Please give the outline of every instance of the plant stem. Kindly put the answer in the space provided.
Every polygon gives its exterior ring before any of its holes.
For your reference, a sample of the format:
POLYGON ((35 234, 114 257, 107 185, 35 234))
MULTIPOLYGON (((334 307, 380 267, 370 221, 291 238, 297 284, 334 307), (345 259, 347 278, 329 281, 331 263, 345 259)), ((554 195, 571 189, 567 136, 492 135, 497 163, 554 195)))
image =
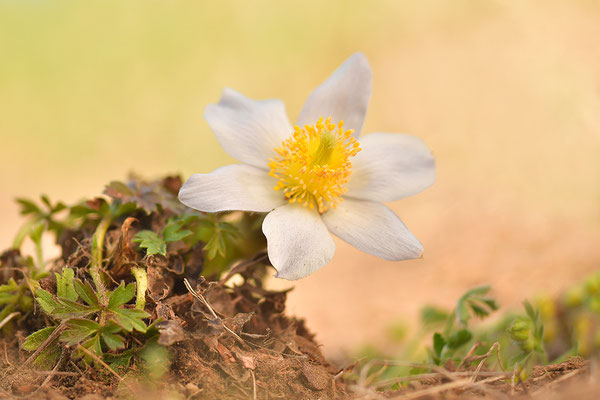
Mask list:
POLYGON ((37 267, 39 271, 44 271, 45 267, 43 259, 43 252, 41 240, 35 242, 36 254, 37 261, 38 265, 37 267))
POLYGON ((137 287, 136 292, 136 308, 143 310, 145 307, 146 299, 145 297, 148 284, 147 277, 147 273, 145 269, 136 267, 132 267, 131 271, 136 280, 137 287))
POLYGON ((12 247, 15 249, 20 249, 22 245, 23 242, 28 235, 31 230, 33 225, 33 221, 29 221, 25 223, 24 223, 19 230, 16 235, 13 241, 12 247))
POLYGON ((96 289, 100 296, 101 304, 106 305, 107 301, 106 289, 104 285, 100 271, 103 260, 103 255, 104 239, 107 231, 114 218, 113 213, 107 213, 101 220, 97 227, 92 239, 92 258, 89 270, 95 285, 96 289))

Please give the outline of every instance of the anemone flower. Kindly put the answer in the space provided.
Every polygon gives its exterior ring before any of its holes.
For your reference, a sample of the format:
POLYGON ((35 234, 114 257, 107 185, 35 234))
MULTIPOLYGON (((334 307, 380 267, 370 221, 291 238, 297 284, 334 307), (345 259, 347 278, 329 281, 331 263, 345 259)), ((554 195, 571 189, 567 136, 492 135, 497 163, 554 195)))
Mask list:
POLYGON ((277 277, 294 280, 304 277, 327 264, 335 253, 335 244, 330 232, 359 249, 384 259, 397 261, 422 257, 423 247, 419 241, 390 209, 382 204, 416 194, 433 184, 435 177, 435 162, 426 145, 416 137, 404 134, 372 133, 358 139, 365 116, 371 92, 372 74, 365 55, 356 52, 309 96, 300 113, 295 128, 290 125, 283 102, 275 99, 260 101, 252 100, 231 89, 224 89, 219 103, 207 105, 204 116, 224 150, 242 163, 221 167, 208 174, 195 174, 186 181, 179 193, 179 201, 192 208, 205 212, 236 211, 268 212, 261 227, 267 239, 268 258, 277 271, 277 277))

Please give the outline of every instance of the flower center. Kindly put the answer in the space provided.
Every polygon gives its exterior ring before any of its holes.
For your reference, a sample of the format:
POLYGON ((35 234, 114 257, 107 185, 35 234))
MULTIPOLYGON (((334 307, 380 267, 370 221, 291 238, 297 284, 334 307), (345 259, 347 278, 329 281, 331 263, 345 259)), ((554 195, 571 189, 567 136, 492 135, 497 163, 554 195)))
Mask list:
POLYGON ((283 142, 281 147, 274 149, 279 155, 269 160, 270 174, 279 180, 273 190, 282 190, 289 202, 302 204, 306 207, 315 208, 322 214, 342 200, 341 196, 346 190, 343 186, 348 182, 352 165, 349 159, 360 151, 359 144, 352 136, 353 130, 343 130, 343 120, 337 126, 331 123, 331 117, 324 120, 321 116, 315 125, 307 125, 303 128, 295 126, 293 134, 283 142))

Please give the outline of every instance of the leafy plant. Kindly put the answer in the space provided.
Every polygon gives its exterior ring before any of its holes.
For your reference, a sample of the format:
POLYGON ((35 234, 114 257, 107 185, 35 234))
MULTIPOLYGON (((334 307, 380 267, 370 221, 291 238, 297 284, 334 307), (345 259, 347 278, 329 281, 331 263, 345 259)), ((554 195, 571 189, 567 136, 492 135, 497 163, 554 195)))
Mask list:
POLYGON ((162 230, 161 235, 151 230, 143 230, 137 233, 133 239, 134 242, 139 243, 141 248, 146 249, 146 255, 154 255, 159 254, 165 256, 167 251, 167 243, 179 241, 191 235, 193 231, 181 228, 193 218, 187 217, 175 218, 170 219, 162 230))
MULTIPOLYGON (((47 327, 30 335, 24 343, 24 348, 28 350, 36 350, 49 338, 51 333, 60 328, 62 332, 53 340, 71 346, 80 345, 96 356, 102 356, 105 351, 116 351, 124 348, 127 335, 135 331, 146 334, 148 328, 144 320, 150 316, 146 311, 135 308, 130 308, 125 305, 136 296, 136 286, 134 282, 127 285, 122 283, 115 289, 108 293, 108 303, 103 305, 98 294, 89 283, 74 278, 74 271, 69 268, 64 268, 61 275, 57 274, 57 292, 56 296, 41 288, 36 290, 36 300, 47 315, 61 324, 55 326, 47 327)), ((38 364, 45 365, 57 361, 60 353, 48 350, 41 353, 38 357, 38 364)))
POLYGON ((429 308, 424 311, 423 315, 425 322, 436 324, 445 320, 445 327, 443 332, 434 332, 432 347, 428 349, 431 361, 437 365, 444 365, 448 360, 453 359, 456 351, 471 341, 474 336, 468 325, 470 320, 474 316, 481 318, 485 318, 492 312, 497 310, 498 306, 495 300, 487 295, 490 289, 490 286, 481 286, 467 291, 458 301, 454 311, 448 314, 438 309, 433 308, 429 308))
POLYGON ((171 278, 179 279, 191 269, 190 274, 215 278, 239 259, 252 257, 266 246, 261 230, 262 215, 246 213, 205 214, 188 209, 176 199, 181 180, 176 177, 147 182, 133 176, 127 183, 113 181, 103 191, 106 196, 78 202, 69 206, 61 202, 53 203, 44 195, 38 203, 24 199, 17 200, 27 220, 14 240, 14 248, 2 255, 0 267, 6 272, 0 276, 0 321, 3 333, 9 333, 17 322, 22 328, 31 329, 20 316, 34 315, 36 302, 46 315, 44 326, 29 335, 23 345, 24 349, 32 351, 35 364, 44 368, 52 368, 61 357, 71 357, 85 362, 103 360, 115 368, 127 366, 132 362, 155 365, 156 355, 166 351, 157 341, 159 331, 145 309, 149 285, 147 267, 155 268, 153 279, 161 279, 159 270, 146 255, 163 255, 171 278), (64 250, 60 260, 44 260, 42 252, 42 237, 50 233, 64 250), (26 238, 30 238, 36 249, 35 258, 20 255, 20 248, 26 238), (131 238, 128 231, 139 227, 140 231, 131 238), (178 267, 170 270, 171 262, 179 262, 178 267), (131 242, 140 244, 137 249, 131 242))

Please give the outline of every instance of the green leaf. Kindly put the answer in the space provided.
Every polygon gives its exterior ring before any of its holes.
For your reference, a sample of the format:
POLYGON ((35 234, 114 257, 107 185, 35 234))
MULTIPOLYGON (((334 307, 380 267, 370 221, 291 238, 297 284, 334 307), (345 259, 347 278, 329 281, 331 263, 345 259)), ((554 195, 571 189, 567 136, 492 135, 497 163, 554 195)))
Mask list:
POLYGON ((116 310, 120 306, 127 303, 135 296, 136 288, 135 283, 131 283, 126 286, 123 281, 112 293, 109 299, 108 308, 112 310, 116 310))
POLYGON ((474 303, 471 303, 470 306, 474 314, 479 317, 482 318, 490 314, 489 313, 487 310, 480 306, 474 303))
POLYGON ((471 316, 469 312, 469 308, 467 303, 463 301, 458 303, 456 310, 458 320, 464 325, 468 325, 467 324, 471 316))
POLYGON ((133 348, 118 354, 111 354, 109 353, 105 354, 104 359, 109 365, 114 370, 121 368, 125 368, 129 367, 132 358, 134 354, 133 348))
POLYGON ((77 318, 86 316, 92 314, 98 310, 97 308, 93 308, 67 299, 57 298, 55 300, 58 305, 52 310, 51 315, 60 319, 77 318))
POLYGON ((52 314, 53 310, 59 305, 54 298, 52 294, 47 291, 43 289, 38 289, 36 292, 36 299, 44 311, 48 314, 52 314))
MULTIPOLYGON (((54 344, 51 344, 39 354, 34 362, 34 365, 39 368, 46 369, 50 369, 55 365, 62 353, 62 347, 54 344)), ((24 350, 35 351, 49 338, 56 328, 54 325, 50 327, 44 328, 29 335, 23 345, 24 350)))
POLYGON ((109 195, 114 198, 117 198, 121 200, 128 198, 134 195, 134 193, 125 183, 118 181, 112 181, 105 187, 105 192, 109 192, 109 195))
POLYGON ((480 300, 486 304, 492 311, 495 311, 499 309, 499 305, 498 304, 494 299, 488 298, 481 298, 480 300))
POLYGON ((100 337, 100 333, 96 333, 94 336, 87 340, 82 343, 81 342, 81 346, 89 350, 89 351, 97 356, 101 356, 102 355, 102 351, 100 337))
POLYGON ((192 231, 188 230, 180 230, 183 225, 185 224, 185 220, 181 220, 177 219, 178 220, 173 220, 169 221, 163 229, 162 234, 164 241, 168 242, 172 242, 180 240, 192 234, 192 231))
POLYGON ((526 299, 523 303, 525 309, 527 314, 532 321, 536 321, 538 317, 538 313, 531 304, 526 299))
POLYGON ((58 361, 61 355, 63 350, 62 346, 55 345, 51 344, 41 352, 37 357, 33 364, 38 368, 42 369, 51 370, 58 361))
POLYGON ((112 351, 115 351, 119 349, 123 349, 125 346, 125 341, 123 337, 119 335, 113 333, 107 332, 101 332, 101 337, 104 342, 108 348, 112 351))
POLYGON ((465 329, 463 329, 458 331, 451 335, 448 339, 448 348, 455 350, 467 343, 472 339, 472 333, 465 329))
POLYGON ((41 241, 42 235, 46 227, 46 221, 42 220, 32 226, 31 230, 29 234, 30 237, 34 243, 41 245, 41 241))
POLYGON ((436 307, 432 306, 425 306, 421 311, 421 320, 422 324, 426 326, 431 325, 435 325, 434 326, 442 324, 449 318, 449 313, 446 311, 436 307))
POLYGON ((21 207, 21 209, 20 213, 23 215, 34 214, 38 215, 42 215, 43 214, 41 210, 35 203, 30 200, 22 198, 17 198, 16 201, 21 207))
POLYGON ((52 208, 52 206, 50 200, 48 196, 44 194, 43 193, 40 197, 42 202, 46 205, 49 210, 53 209, 52 208))
POLYGON ((113 310, 113 317, 114 322, 121 326, 126 331, 130 332, 134 329, 139 332, 146 333, 147 327, 143 320, 144 319, 150 316, 147 312, 137 309, 125 309, 121 308, 119 309, 113 310))
POLYGON ((0 305, 5 304, 11 303, 12 302, 17 298, 17 294, 13 293, 0 293, 0 305))
POLYGON ((55 273, 57 284, 57 296, 60 297, 65 298, 72 301, 76 301, 78 299, 78 295, 73 285, 74 273, 73 269, 69 268, 63 268, 62 275, 55 273))
POLYGON ((152 231, 148 230, 142 230, 135 235, 132 242, 140 243, 140 247, 146 249, 147 255, 153 255, 157 254, 166 255, 166 243, 159 235, 152 231))
POLYGON ((93 321, 86 319, 72 319, 66 322, 67 328, 60 336, 60 340, 70 345, 74 345, 82 341, 98 331, 100 329, 100 325, 93 321))
POLYGON ((47 327, 37 331, 28 336, 22 346, 26 350, 30 351, 34 351, 38 349, 48 338, 56 328, 55 326, 50 326, 52 327, 47 327))
POLYGON ((90 207, 86 204, 79 204, 81 205, 76 205, 71 207, 69 210, 69 216, 72 218, 82 218, 87 216, 91 214, 96 214, 99 212, 98 211, 90 207))
POLYGON ((446 343, 445 339, 443 337, 440 333, 435 333, 433 336, 433 345, 434 355, 438 357, 436 358, 441 358, 441 354, 446 343))
POLYGON ((19 286, 13 278, 10 278, 8 282, 5 284, 0 286, 0 293, 7 292, 13 292, 19 289, 19 286))
POLYGON ((94 309, 100 309, 100 305, 99 302, 98 297, 88 281, 85 282, 85 285, 81 280, 77 279, 74 282, 74 288, 77 293, 82 299, 87 304, 94 309))

